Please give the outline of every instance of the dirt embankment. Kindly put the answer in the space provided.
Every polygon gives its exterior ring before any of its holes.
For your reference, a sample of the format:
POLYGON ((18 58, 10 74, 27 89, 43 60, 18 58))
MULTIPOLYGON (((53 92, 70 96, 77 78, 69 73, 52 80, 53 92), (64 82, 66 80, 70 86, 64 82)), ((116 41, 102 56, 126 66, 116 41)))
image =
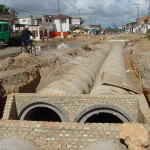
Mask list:
POLYGON ((145 35, 134 35, 130 36, 128 35, 129 42, 127 43, 133 44, 129 46, 129 47, 131 59, 131 63, 134 69, 135 73, 141 81, 142 87, 143 87, 143 91, 147 99, 150 106, 150 62, 149 64, 150 56, 150 40, 147 39, 143 36, 145 35))

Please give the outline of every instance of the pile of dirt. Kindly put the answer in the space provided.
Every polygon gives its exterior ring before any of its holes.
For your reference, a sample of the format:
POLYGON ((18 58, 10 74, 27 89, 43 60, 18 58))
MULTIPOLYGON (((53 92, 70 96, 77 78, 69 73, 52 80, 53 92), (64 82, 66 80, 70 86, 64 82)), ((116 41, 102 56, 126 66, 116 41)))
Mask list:
POLYGON ((21 54, 15 57, 9 57, 2 63, 4 64, 0 66, 0 71, 13 70, 14 70, 18 68, 24 68, 28 67, 32 65, 39 64, 41 62, 39 58, 34 55, 27 53, 21 53, 21 54))
POLYGON ((3 91, 2 91, 3 96, 6 96, 11 93, 34 93, 36 88, 40 81, 40 76, 39 69, 35 67, 29 67, 23 70, 19 71, 18 71, 11 73, 11 71, 8 71, 7 74, 5 72, 5 76, 2 78, 1 76, 0 81, 1 87, 3 87, 3 91))
POLYGON ((133 150, 148 150, 150 145, 150 136, 148 131, 145 127, 140 124, 123 124, 121 128, 120 137, 125 143, 128 147, 128 149, 133 150))

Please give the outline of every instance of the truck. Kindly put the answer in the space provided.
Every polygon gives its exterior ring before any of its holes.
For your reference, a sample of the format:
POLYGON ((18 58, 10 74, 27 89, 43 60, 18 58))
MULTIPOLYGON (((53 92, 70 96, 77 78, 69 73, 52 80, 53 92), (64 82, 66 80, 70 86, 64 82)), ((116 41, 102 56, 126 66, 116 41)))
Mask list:
POLYGON ((9 23, 7 22, 0 22, 0 46, 4 45, 9 43, 10 36, 9 23))
POLYGON ((18 33, 11 32, 10 27, 8 22, 1 22, 0 20, 0 47, 5 45, 12 46, 21 46, 21 35, 22 34, 18 33))

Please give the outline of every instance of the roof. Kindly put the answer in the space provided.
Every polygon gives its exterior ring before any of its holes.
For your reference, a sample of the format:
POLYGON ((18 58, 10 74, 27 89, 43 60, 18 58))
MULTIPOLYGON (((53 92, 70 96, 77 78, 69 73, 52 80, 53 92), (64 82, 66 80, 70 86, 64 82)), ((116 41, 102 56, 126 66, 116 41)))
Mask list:
POLYGON ((0 20, 3 21, 13 22, 14 21, 17 19, 15 16, 8 14, 5 15, 1 14, 0 15, 0 20))
POLYGON ((58 18, 65 19, 69 18, 71 17, 63 14, 59 14, 61 15, 55 15, 51 17, 54 19, 60 19, 58 18))

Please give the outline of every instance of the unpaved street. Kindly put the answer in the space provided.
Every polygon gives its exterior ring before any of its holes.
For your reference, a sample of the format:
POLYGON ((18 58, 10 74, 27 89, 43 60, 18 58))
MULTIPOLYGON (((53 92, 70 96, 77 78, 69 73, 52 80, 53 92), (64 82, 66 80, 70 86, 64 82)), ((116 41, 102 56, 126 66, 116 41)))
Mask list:
MULTIPOLYGON (((107 133, 117 139, 117 142, 111 140, 111 145, 113 145, 125 149, 136 149, 138 148, 147 150, 150 144, 148 131, 150 127, 145 122, 149 122, 149 108, 147 104, 149 104, 150 93, 149 84, 150 84, 149 75, 150 67, 149 62, 150 56, 149 45, 149 40, 140 35, 118 34, 120 35, 102 36, 80 36, 74 39, 64 40, 63 43, 59 39, 55 41, 48 41, 55 45, 59 45, 63 48, 41 50, 41 54, 37 55, 22 52, 16 56, 6 58, 1 60, 0 67, 0 118, 5 119, 9 114, 9 119, 14 119, 19 121, 14 125, 18 125, 23 120, 27 120, 31 123, 38 120, 44 127, 44 121, 48 125, 52 123, 55 127, 54 131, 53 129, 43 128, 49 131, 43 132, 43 129, 38 125, 39 129, 33 132, 28 132, 27 137, 30 133, 34 133, 41 131, 40 136, 45 133, 44 138, 50 136, 52 130, 54 134, 60 132, 60 126, 67 132, 70 130, 73 132, 81 126, 81 130, 86 129, 85 135, 89 138, 93 134, 99 137, 100 130, 103 130, 109 128, 107 133), (49 104, 51 109, 51 102, 55 107, 59 104, 67 113, 65 113, 65 117, 68 115, 71 119, 70 120, 71 127, 65 130, 69 126, 64 124, 68 118, 63 118, 63 114, 57 110, 58 114, 48 110, 49 104), (121 143, 112 131, 112 128, 118 134, 120 139, 124 140, 125 144, 121 143), (77 112, 81 110, 81 115, 86 109, 88 114, 83 115, 80 119, 77 112), (56 128, 55 123, 62 120, 63 124, 57 124, 59 132, 56 128), (143 92, 148 100, 141 99, 141 94, 143 97, 143 92), (147 129, 146 129, 139 123, 144 123, 147 125, 147 129), (89 130, 94 122, 94 128, 89 133, 89 130), (70 44, 74 46, 68 47, 62 47, 70 44), (14 92, 16 94, 9 95, 14 92), (12 104, 8 103, 12 100, 12 104), (86 128, 82 126, 87 125, 86 128), (135 143, 142 143, 139 145, 135 143), (117 127, 118 124, 121 128, 117 127), (25 107, 23 107, 25 101, 25 107), (76 128, 72 130, 75 126, 76 128)), ((4 140, 1 144, 4 145, 8 142, 4 140)), ((69 135, 77 136, 74 133, 69 135)), ((30 127, 34 126, 27 123, 30 127)), ((13 129, 10 133, 15 132, 13 129)), ((1 132, 3 133, 3 128, 1 132)))
MULTIPOLYGON (((41 55, 36 56, 32 54, 22 53, 15 57, 9 57, 1 61, 0 69, 1 73, 0 75, 1 81, 2 90, 1 95, 4 96, 13 92, 30 92, 28 93, 37 92, 44 88, 51 83, 58 80, 62 79, 64 75, 66 75, 69 70, 74 67, 87 61, 86 59, 95 52, 95 44, 99 44, 102 49, 107 49, 109 45, 115 44, 113 42, 109 42, 106 40, 123 39, 130 39, 126 47, 126 48, 130 55, 124 58, 129 59, 130 58, 135 70, 135 74, 139 77, 147 94, 149 82, 147 82, 149 78, 145 73, 145 71, 148 75, 149 66, 147 62, 149 55, 148 47, 150 42, 142 36, 132 35, 117 35, 117 37, 110 36, 106 38, 105 36, 81 36, 75 39, 63 40, 64 45, 71 44, 76 46, 71 48, 53 49, 48 49, 42 51, 41 55)), ((17 53, 20 49, 19 47, 15 48, 7 48, 7 52, 17 53)), ((48 42, 52 45, 59 45, 62 41, 60 40, 52 40, 48 42)), ((1 52, 5 52, 5 50, 1 50, 1 52)))

